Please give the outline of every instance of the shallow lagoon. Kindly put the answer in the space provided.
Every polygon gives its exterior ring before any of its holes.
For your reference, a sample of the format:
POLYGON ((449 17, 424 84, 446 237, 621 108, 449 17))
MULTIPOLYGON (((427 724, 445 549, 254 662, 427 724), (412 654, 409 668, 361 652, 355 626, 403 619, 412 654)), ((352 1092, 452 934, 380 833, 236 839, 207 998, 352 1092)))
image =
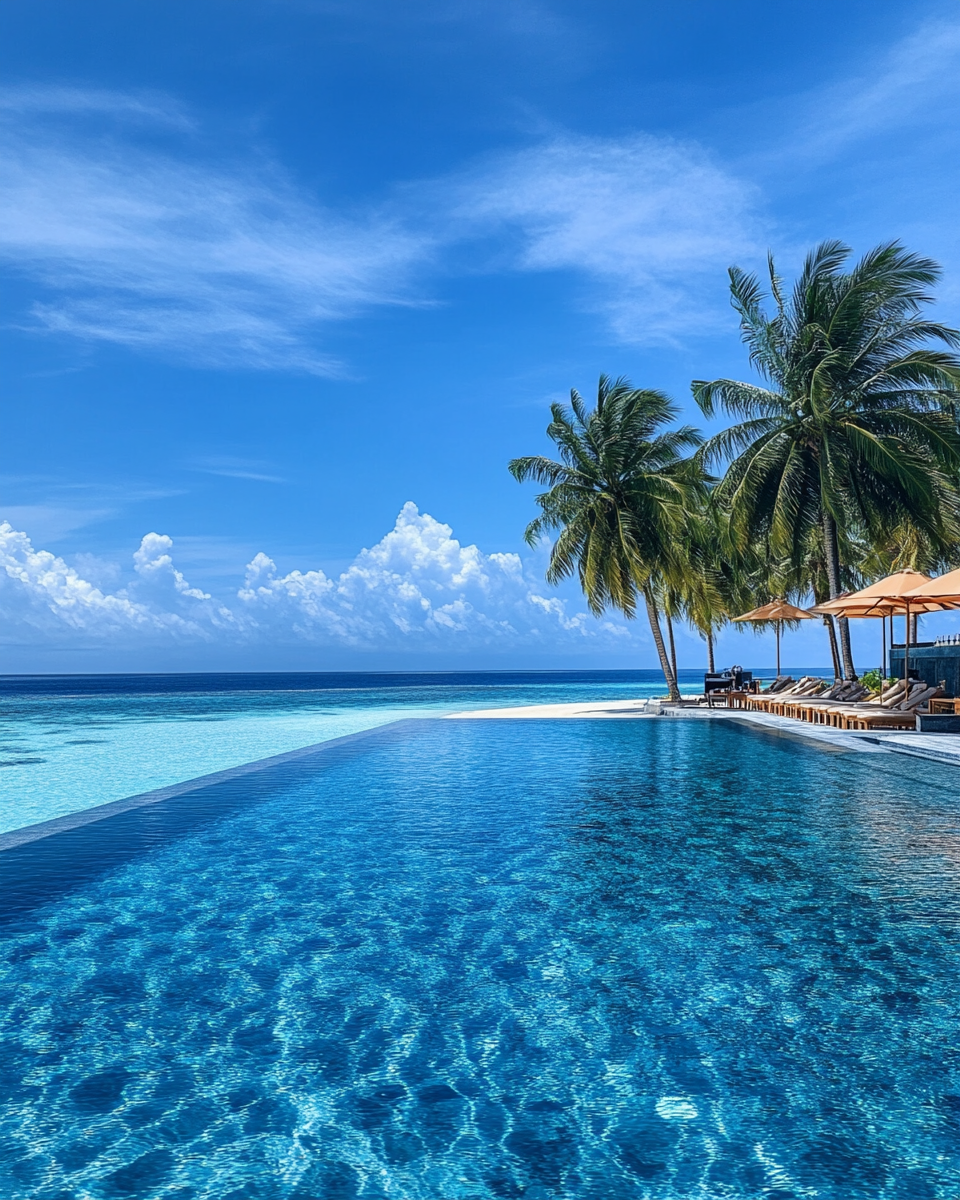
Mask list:
POLYGON ((703 1197, 954 1198, 960 1190, 960 830, 954 773, 929 763, 824 750, 727 724, 652 720, 629 722, 426 722, 401 738, 375 734, 355 753, 304 769, 250 807, 218 816, 8 925, 4 938, 4 1195, 12 1197, 381 1198, 680 1198, 703 1197))

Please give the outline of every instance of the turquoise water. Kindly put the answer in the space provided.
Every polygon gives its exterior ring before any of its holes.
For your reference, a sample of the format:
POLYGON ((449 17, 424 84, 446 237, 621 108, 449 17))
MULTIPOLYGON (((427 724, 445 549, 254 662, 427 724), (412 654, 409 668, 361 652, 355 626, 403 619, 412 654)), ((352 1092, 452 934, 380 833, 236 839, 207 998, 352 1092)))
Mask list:
MULTIPOLYGON (((920 761, 828 751, 724 723, 652 720, 631 722, 424 722, 400 735, 376 734, 346 751, 218 789, 191 801, 192 830, 144 809, 141 827, 113 819, 127 860, 7 924, 3 943, 2 1194, 14 1200, 132 1197, 188 1200, 616 1200, 760 1199, 953 1200, 960 1192, 960 828, 953 771, 920 761)), ((103 853, 109 829, 63 840, 64 858, 103 853)))
MULTIPOLYGON (((663 677, 653 672, 558 672, 552 673, 410 675, 65 677, 43 680, 0 679, 0 833, 400 719, 474 708, 587 700, 625 699, 663 694, 663 677)), ((702 687, 702 673, 689 672, 688 688, 702 687)))

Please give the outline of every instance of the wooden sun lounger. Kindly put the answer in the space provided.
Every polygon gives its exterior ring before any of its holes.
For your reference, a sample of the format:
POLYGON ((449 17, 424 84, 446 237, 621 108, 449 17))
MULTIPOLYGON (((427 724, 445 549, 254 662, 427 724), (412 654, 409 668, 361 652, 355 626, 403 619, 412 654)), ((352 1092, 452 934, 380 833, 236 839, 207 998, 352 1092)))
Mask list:
POLYGON ((773 695, 767 694, 761 694, 747 697, 747 707, 752 710, 764 712, 774 710, 789 697, 798 695, 802 690, 812 686, 813 682, 820 683, 813 677, 805 677, 788 688, 773 695))
MULTIPOLYGON (((844 728, 850 713, 885 711, 894 709, 903 698, 904 683, 899 679, 895 684, 867 700, 858 699, 867 693, 861 684, 851 681, 835 684, 825 694, 798 698, 794 696, 787 699, 779 709, 780 715, 796 717, 809 723, 844 728)), ((925 686, 918 681, 911 681, 915 693, 919 694, 925 686)))
POLYGON ((782 715, 793 716, 811 723, 822 723, 823 714, 835 707, 852 701, 851 692, 856 695, 856 686, 842 685, 835 685, 823 693, 810 695, 787 702, 782 709, 782 715))
POLYGON ((922 702, 921 694, 926 686, 918 681, 911 681, 911 690, 904 701, 903 685, 902 681, 883 693, 863 702, 845 702, 831 706, 821 716, 817 723, 841 729, 851 728, 849 721, 861 714, 868 716, 879 714, 896 712, 922 702))
POLYGON ((871 712, 861 711, 848 714, 844 728, 848 729, 865 730, 880 728, 905 728, 912 729, 916 727, 916 714, 923 705, 942 695, 942 689, 938 687, 921 687, 913 690, 907 700, 891 710, 882 710, 871 712))
POLYGON ((821 698, 822 688, 799 696, 791 698, 772 710, 779 716, 797 717, 804 720, 804 714, 809 708, 823 702, 821 698))

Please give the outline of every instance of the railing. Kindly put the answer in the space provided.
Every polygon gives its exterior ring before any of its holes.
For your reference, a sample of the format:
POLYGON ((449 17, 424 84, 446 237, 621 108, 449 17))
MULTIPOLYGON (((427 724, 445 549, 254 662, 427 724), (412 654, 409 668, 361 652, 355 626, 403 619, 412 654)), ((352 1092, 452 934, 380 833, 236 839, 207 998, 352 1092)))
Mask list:
POLYGON ((935 646, 960 646, 960 634, 939 635, 935 641, 935 646))

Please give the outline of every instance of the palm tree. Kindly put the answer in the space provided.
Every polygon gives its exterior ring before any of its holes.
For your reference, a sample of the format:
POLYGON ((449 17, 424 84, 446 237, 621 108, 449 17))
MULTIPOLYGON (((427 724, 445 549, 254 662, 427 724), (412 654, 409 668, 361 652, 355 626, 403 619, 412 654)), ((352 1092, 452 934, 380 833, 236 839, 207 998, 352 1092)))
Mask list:
POLYGON ((745 600, 742 605, 737 602, 742 594, 739 555, 729 553, 724 534, 725 518, 708 496, 706 502, 688 517, 684 553, 685 571, 679 588, 683 611, 688 621, 705 640, 707 647, 707 670, 715 672, 714 633, 734 615, 756 605, 745 600))
POLYGON ((680 698, 676 677, 664 643, 656 603, 657 590, 682 574, 680 550, 687 516, 704 489, 700 472, 685 453, 695 449, 703 439, 691 426, 658 432, 677 417, 677 407, 660 391, 634 389, 624 377, 612 383, 605 375, 600 377, 596 407, 589 411, 578 391, 571 390, 571 407, 553 404, 547 434, 559 449, 560 462, 539 455, 513 459, 508 467, 518 482, 532 479, 549 489, 535 498, 541 512, 526 528, 525 540, 533 546, 550 530, 560 530, 551 552, 546 578, 552 585, 576 573, 591 611, 597 616, 610 606, 632 619, 642 596, 671 698, 680 698))
MULTIPOLYGON (((693 382, 693 394, 704 413, 711 417, 718 406, 741 421, 710 439, 700 451, 704 462, 725 458, 729 465, 717 493, 731 511, 740 542, 766 535, 774 555, 800 562, 813 533, 822 545, 830 598, 839 594, 848 532, 873 537, 892 523, 907 521, 936 541, 957 540, 960 512, 956 482, 960 468, 960 438, 956 418, 960 364, 954 354, 930 346, 935 341, 952 348, 960 344, 958 332, 926 319, 922 311, 941 272, 936 264, 891 242, 868 253, 847 274, 841 270, 851 251, 839 242, 827 241, 810 253, 788 299, 770 258, 769 280, 776 311, 768 317, 758 279, 735 267, 730 269, 731 295, 751 361, 768 386, 726 379, 693 382)), ((855 679, 847 622, 839 622, 844 674, 855 679)))

